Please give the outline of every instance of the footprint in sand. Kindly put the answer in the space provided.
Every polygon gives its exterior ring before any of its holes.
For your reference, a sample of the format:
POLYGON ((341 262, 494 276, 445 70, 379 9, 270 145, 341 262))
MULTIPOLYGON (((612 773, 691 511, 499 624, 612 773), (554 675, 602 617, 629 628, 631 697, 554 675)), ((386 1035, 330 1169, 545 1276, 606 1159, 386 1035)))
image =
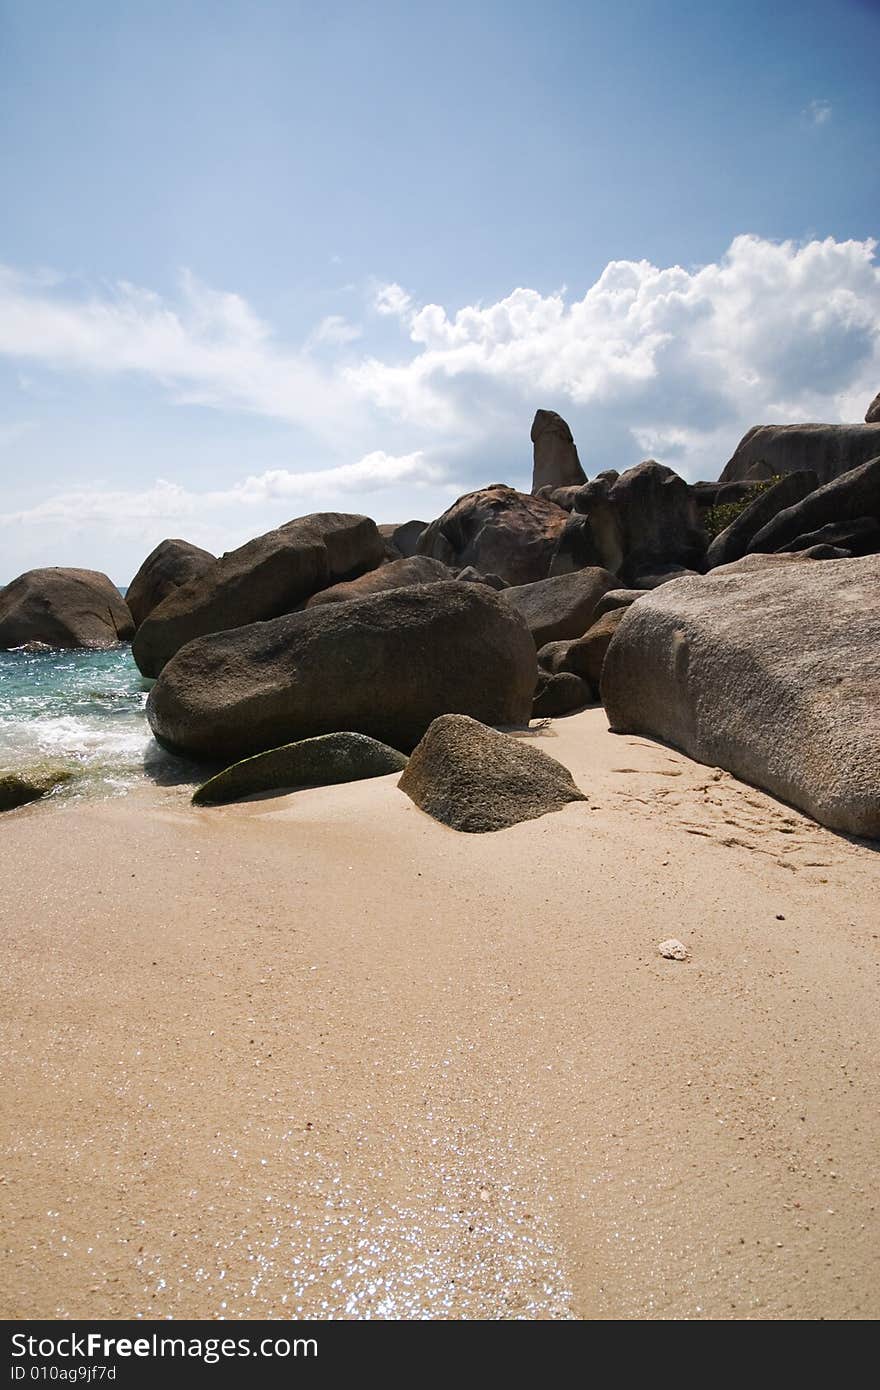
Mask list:
POLYGON ((611 771, 622 776, 645 776, 659 779, 676 778, 675 788, 659 785, 621 790, 617 795, 624 804, 662 811, 664 818, 691 835, 713 840, 725 848, 744 849, 766 855, 788 870, 832 867, 849 859, 853 851, 847 842, 756 788, 742 783, 721 768, 710 769, 670 755, 660 746, 630 740, 629 747, 651 755, 651 765, 614 767, 611 771), (661 760, 673 766, 658 765, 661 760))

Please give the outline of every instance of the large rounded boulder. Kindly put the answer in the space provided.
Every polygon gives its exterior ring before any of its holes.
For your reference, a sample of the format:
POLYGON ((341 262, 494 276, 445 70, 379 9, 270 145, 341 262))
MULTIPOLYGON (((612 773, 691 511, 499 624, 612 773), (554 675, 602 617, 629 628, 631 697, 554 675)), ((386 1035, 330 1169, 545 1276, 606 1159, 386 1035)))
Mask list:
POLYGON ((677 746, 697 760, 723 769, 782 798, 830 828, 861 836, 880 837, 880 557, 813 562, 797 556, 753 556, 700 578, 680 580, 655 590, 627 609, 606 652, 600 691, 613 732, 649 735, 677 746))
POLYGON ((165 667, 146 704, 149 722, 158 739, 172 750, 202 758, 234 760, 296 740, 342 730, 359 732, 408 752, 440 713, 461 712, 493 724, 527 724, 537 677, 536 653, 531 635, 521 615, 485 586, 450 582, 397 589, 352 603, 332 604, 202 637, 187 644, 165 667))
POLYGON ((754 426, 746 433, 722 472, 720 482, 725 483, 748 479, 759 480, 805 470, 815 472, 821 485, 880 454, 880 424, 808 424, 754 426))
POLYGON ((496 484, 460 498, 444 514, 425 529, 418 542, 418 553, 433 557, 454 568, 473 567, 481 573, 497 575, 509 585, 527 584, 547 577, 556 546, 568 518, 566 512, 546 499, 523 494, 505 485, 496 484))
POLYGON ((460 715, 448 715, 435 719, 414 751, 398 785, 421 810, 451 828, 472 833, 494 831, 562 809, 573 801, 586 801, 568 770, 533 745, 460 715))
POLYGON ((363 516, 321 512, 294 520, 220 557, 216 563, 169 594, 149 615, 137 631, 132 650, 142 674, 155 677, 180 648, 195 638, 292 612, 315 592, 378 567, 384 559, 384 543, 374 522, 363 516))
POLYGON ((217 561, 214 555, 181 539, 164 539, 145 559, 126 590, 126 600, 136 627, 140 626, 158 604, 178 588, 201 575, 217 561))
POLYGON ((52 567, 28 571, 0 590, 0 649, 9 649, 31 643, 41 643, 54 648, 107 648, 131 639, 134 633, 134 624, 129 610, 118 589, 104 573, 84 569, 52 567))

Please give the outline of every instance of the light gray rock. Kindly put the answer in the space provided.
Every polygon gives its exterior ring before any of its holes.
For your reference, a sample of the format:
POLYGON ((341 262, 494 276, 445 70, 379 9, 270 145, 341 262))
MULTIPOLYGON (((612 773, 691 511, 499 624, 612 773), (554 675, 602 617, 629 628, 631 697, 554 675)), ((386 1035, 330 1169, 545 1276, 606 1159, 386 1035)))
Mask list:
POLYGON ((613 732, 648 735, 675 745, 699 761, 719 767, 784 799, 831 829, 880 839, 880 557, 815 562, 796 556, 753 556, 700 578, 661 587, 627 609, 606 655, 600 692, 613 732))

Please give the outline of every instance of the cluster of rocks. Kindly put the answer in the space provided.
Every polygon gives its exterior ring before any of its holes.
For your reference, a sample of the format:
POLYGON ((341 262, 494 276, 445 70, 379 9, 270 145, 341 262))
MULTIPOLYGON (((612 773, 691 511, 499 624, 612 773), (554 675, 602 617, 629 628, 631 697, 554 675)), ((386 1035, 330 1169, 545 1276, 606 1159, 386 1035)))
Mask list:
POLYGON ((0 644, 103 645, 128 638, 141 673, 155 680, 146 711, 155 736, 174 753, 236 764, 199 794, 206 801, 278 786, 372 774, 413 752, 400 785, 428 810, 455 800, 457 809, 431 812, 459 829, 493 828, 525 817, 530 793, 572 800, 559 773, 519 756, 538 752, 491 729, 528 726, 529 718, 561 715, 601 697, 613 729, 657 736, 780 795, 831 827, 880 837, 880 407, 875 400, 863 425, 760 426, 747 433, 716 483, 689 483, 655 460, 587 480, 569 427, 554 411, 538 410, 532 428, 534 475, 529 495, 499 482, 460 497, 438 520, 380 527, 366 517, 327 512, 299 518, 217 558, 180 540, 166 540, 147 558, 129 587, 127 607, 105 575, 69 570, 32 571, 0 592, 0 644), (513 780, 502 791, 491 771, 495 757, 513 780))

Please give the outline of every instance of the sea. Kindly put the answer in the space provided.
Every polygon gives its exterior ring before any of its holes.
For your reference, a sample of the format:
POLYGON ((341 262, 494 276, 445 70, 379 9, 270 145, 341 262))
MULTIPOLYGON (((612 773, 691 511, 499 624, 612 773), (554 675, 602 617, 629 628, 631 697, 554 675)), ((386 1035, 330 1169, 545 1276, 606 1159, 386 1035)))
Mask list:
POLYGON ((145 716, 148 683, 141 677, 127 645, 103 651, 0 651, 0 771, 22 771, 60 765, 76 774, 55 796, 122 795, 145 778, 160 776, 172 761, 154 741, 145 716))

